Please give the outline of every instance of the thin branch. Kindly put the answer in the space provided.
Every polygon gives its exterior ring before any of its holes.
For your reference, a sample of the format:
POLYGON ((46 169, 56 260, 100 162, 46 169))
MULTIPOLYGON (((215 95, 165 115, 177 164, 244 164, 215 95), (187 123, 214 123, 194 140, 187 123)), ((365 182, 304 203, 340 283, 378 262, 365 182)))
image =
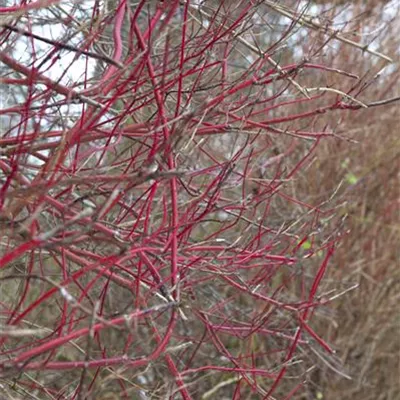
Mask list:
POLYGON ((120 63, 105 55, 103 55, 89 51, 80 49, 72 45, 66 44, 45 38, 20 28, 14 27, 6 23, 2 23, 0 20, 0 27, 3 27, 16 33, 18 33, 26 37, 29 37, 53 46, 57 48, 74 52, 79 55, 83 55, 106 62, 119 68, 122 69, 124 66, 120 63))

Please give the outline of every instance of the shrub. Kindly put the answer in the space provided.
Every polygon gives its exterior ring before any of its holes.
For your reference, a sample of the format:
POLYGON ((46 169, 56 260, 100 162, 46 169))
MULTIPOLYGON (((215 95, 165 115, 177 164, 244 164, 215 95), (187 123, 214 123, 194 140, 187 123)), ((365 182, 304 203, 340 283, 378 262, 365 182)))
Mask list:
POLYGON ((3 6, 0 61, 3 65, 2 85, 8 96, 3 99, 0 147, 2 244, 0 254, 2 297, 1 365, 6 392, 30 393, 41 398, 250 398, 291 398, 302 392, 304 382, 317 365, 314 354, 333 354, 333 348, 313 328, 314 316, 339 296, 320 289, 344 226, 328 223, 337 220, 335 196, 301 196, 296 184, 309 170, 318 146, 326 140, 343 137, 338 132, 341 123, 327 124, 325 115, 346 115, 393 101, 359 100, 369 86, 361 75, 368 63, 391 63, 390 57, 330 27, 327 13, 317 21, 306 16, 314 9, 301 8, 297 2, 280 5, 269 1, 140 2, 105 2, 62 3, 51 1, 3 6), (324 55, 336 52, 337 43, 345 43, 352 51, 370 55, 344 70, 332 60, 325 64, 324 55))

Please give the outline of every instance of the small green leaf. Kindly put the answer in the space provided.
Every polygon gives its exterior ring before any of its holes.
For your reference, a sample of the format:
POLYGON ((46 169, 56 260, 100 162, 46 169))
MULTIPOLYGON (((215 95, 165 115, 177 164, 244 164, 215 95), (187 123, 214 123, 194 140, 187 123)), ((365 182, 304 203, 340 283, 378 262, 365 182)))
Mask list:
POLYGON ((355 175, 351 173, 347 173, 345 177, 346 181, 350 184, 353 185, 357 183, 358 181, 358 179, 355 175))
POLYGON ((311 242, 308 240, 306 241, 302 244, 302 248, 305 250, 309 250, 311 247, 311 242))

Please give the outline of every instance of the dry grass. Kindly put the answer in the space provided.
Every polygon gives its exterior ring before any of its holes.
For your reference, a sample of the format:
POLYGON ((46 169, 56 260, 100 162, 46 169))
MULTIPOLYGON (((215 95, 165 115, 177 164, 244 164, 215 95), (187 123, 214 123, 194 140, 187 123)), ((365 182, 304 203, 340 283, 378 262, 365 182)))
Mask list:
MULTIPOLYGON (((333 191, 341 179, 343 183, 337 194, 336 203, 341 204, 338 215, 345 220, 347 233, 342 239, 338 247, 326 281, 327 287, 346 288, 358 283, 358 288, 335 300, 329 307, 329 318, 320 318, 317 331, 338 350, 336 368, 353 379, 346 379, 319 360, 320 370, 311 374, 307 399, 396 400, 400 392, 399 367, 400 341, 400 323, 398 307, 400 287, 399 252, 400 227, 398 210, 399 200, 399 164, 400 158, 399 119, 399 105, 393 104, 383 109, 369 109, 356 114, 341 126, 343 133, 359 142, 352 144, 343 140, 327 141, 320 147, 314 162, 307 172, 304 181, 307 195, 320 200, 333 191)), ((398 95, 398 87, 389 83, 398 80, 398 70, 382 81, 386 98, 398 95)))
POLYGON ((400 151, 398 133, 398 107, 394 106, 386 109, 383 118, 386 123, 381 122, 380 113, 365 112, 362 118, 351 123, 358 126, 367 119, 372 123, 362 124, 363 132, 358 145, 349 146, 342 143, 332 144, 319 153, 319 158, 326 160, 318 166, 318 170, 325 178, 342 175, 346 182, 353 174, 357 182, 352 188, 347 181, 348 190, 343 194, 343 198, 347 203, 342 212, 348 214, 347 223, 349 232, 343 239, 336 253, 334 262, 328 278, 349 283, 358 283, 359 288, 335 301, 332 305, 334 316, 328 325, 326 321, 321 324, 320 329, 324 336, 339 349, 339 357, 352 379, 348 380, 330 372, 326 369, 314 378, 316 389, 323 394, 325 399, 396 399, 400 389, 399 373, 400 331, 398 305, 398 295, 400 287, 400 271, 398 267, 399 220, 397 211, 399 195, 398 179, 400 151), (349 172, 344 171, 344 160, 349 160, 349 172), (328 154, 334 154, 333 159, 328 160, 328 154))
MULTIPOLYGON (((333 112, 326 115, 318 122, 330 127, 338 127, 336 133, 344 139, 329 139, 320 144, 314 159, 301 181, 294 182, 291 190, 297 197, 314 204, 320 204, 325 201, 336 191, 336 195, 329 206, 337 207, 335 218, 329 221, 333 233, 340 231, 347 233, 341 239, 325 281, 326 293, 333 289, 338 293, 356 285, 359 287, 335 299, 326 309, 326 313, 316 316, 313 328, 338 351, 334 357, 322 354, 314 359, 319 368, 311 370, 307 383, 307 390, 295 398, 308 399, 396 400, 400 391, 400 315, 398 309, 400 286, 399 251, 400 236, 399 203, 400 139, 399 135, 400 119, 399 102, 380 107, 373 107, 346 115, 333 112)), ((366 103, 373 100, 399 97, 399 60, 397 55, 393 64, 381 72, 383 64, 373 62, 371 68, 365 70, 363 80, 375 89, 368 91, 368 98, 361 96, 356 97, 366 103)), ((366 26, 375 27, 382 21, 384 8, 381 3, 373 1, 355 2, 347 9, 354 14, 354 21, 359 21, 358 32, 362 32, 366 26)), ((366 54, 358 53, 344 44, 331 61, 324 62, 350 72, 353 64, 357 63, 366 54)), ((386 53, 396 57, 399 41, 393 24, 384 35, 385 39, 386 53)), ((332 81, 318 82, 318 75, 310 76, 309 86, 329 85, 332 81)), ((339 10, 326 3, 326 7, 334 15, 339 10)), ((393 17, 398 19, 398 11, 392 6, 393 17)), ((368 41, 366 37, 359 36, 362 43, 368 41)))

